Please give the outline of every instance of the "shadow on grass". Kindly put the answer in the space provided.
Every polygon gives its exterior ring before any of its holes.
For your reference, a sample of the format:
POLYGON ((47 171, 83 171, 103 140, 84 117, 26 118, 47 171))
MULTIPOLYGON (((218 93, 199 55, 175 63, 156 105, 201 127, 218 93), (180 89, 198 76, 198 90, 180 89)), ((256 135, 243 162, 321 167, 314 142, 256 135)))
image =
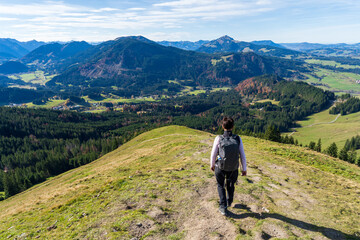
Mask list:
POLYGON ((356 240, 360 240, 360 233, 358 236, 354 235, 347 234, 337 230, 331 228, 323 227, 312 224, 302 221, 294 219, 275 213, 262 213, 262 214, 251 212, 251 210, 248 206, 241 204, 235 204, 233 208, 240 209, 250 211, 247 213, 237 214, 232 212, 228 210, 228 217, 235 219, 243 219, 249 217, 260 219, 265 219, 270 218, 277 219, 305 230, 322 233, 326 237, 333 240, 352 239, 356 240))

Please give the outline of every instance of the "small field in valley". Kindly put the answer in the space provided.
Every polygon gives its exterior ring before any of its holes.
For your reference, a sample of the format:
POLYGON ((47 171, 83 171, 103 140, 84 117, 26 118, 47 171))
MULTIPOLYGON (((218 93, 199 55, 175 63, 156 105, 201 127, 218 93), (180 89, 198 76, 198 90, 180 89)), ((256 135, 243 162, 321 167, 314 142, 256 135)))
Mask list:
POLYGON ((321 68, 316 67, 312 74, 305 74, 305 76, 309 78, 305 82, 311 83, 325 90, 333 91, 339 94, 346 93, 360 94, 360 84, 355 82, 360 80, 360 75, 358 74, 347 72, 340 72, 327 69, 321 68))
POLYGON ((44 73, 44 71, 34 71, 36 72, 32 72, 23 74, 16 74, 8 76, 9 78, 18 79, 23 81, 27 83, 36 84, 45 85, 45 83, 51 80, 55 75, 49 75, 44 73))
POLYGON ((346 69, 353 69, 360 68, 360 66, 356 65, 341 64, 341 63, 334 61, 326 60, 312 59, 308 59, 304 61, 311 64, 316 64, 328 66, 338 67, 346 69))
POLYGON ((308 145, 310 141, 317 142, 319 138, 321 138, 323 149, 329 146, 333 142, 337 143, 338 148, 342 148, 344 145, 346 140, 360 133, 360 112, 342 116, 334 115, 330 114, 328 109, 321 112, 311 115, 306 120, 297 122, 300 127, 296 128, 296 132, 291 135, 304 145, 308 145))
POLYGON ((37 105, 32 103, 26 103, 27 108, 28 107, 45 108, 52 108, 60 105, 66 102, 66 100, 50 100, 45 103, 46 104, 41 105, 37 105))
POLYGON ((278 105, 280 101, 278 101, 270 99, 263 99, 255 101, 252 103, 262 103, 269 102, 274 105, 278 105))

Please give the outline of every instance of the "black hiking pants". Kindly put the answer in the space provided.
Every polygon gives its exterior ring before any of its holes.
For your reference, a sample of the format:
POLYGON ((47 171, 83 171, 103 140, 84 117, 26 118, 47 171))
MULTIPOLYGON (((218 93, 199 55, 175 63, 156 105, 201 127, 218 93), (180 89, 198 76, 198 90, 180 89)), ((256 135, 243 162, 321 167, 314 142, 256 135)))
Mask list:
POLYGON ((220 207, 224 207, 225 209, 227 206, 227 201, 229 202, 233 202, 234 192, 235 188, 235 184, 237 180, 238 176, 238 170, 232 171, 227 171, 221 170, 216 164, 215 170, 215 174, 217 182, 217 186, 220 200, 220 207), (226 190, 225 187, 225 179, 226 181, 226 190), (227 195, 226 197, 226 193, 227 191, 227 195))

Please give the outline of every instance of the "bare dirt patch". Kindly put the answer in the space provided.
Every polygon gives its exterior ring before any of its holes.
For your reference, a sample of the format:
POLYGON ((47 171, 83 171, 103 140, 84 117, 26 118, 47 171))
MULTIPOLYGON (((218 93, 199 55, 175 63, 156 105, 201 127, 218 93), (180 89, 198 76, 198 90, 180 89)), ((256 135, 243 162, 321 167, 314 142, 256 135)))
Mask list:
POLYGON ((200 191, 198 196, 194 196, 194 198, 190 200, 192 206, 190 210, 189 215, 183 216, 181 229, 185 231, 186 233, 185 239, 203 240, 214 239, 235 239, 237 235, 237 230, 235 225, 226 217, 221 215, 218 209, 218 205, 217 198, 218 198, 216 186, 215 179, 209 179, 206 187, 200 191))

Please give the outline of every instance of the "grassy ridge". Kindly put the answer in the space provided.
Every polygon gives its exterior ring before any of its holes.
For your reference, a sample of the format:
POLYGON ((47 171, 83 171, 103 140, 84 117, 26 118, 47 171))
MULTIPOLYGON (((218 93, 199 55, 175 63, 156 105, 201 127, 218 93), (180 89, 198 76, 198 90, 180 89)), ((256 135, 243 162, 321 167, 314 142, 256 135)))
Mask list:
POLYGON ((358 217, 360 206, 358 197, 360 184, 360 168, 318 153, 295 147, 243 136, 249 167, 249 177, 240 177, 235 196, 234 205, 228 218, 220 216, 217 209, 217 194, 213 175, 208 168, 209 153, 214 136, 208 133, 177 126, 170 126, 157 129, 141 135, 98 160, 82 167, 63 174, 0 203, 0 238, 77 239, 128 239, 135 237, 142 239, 179 239, 195 237, 199 239, 204 239, 224 237, 228 239, 253 239, 263 236, 291 239, 360 239, 360 221, 358 217))

